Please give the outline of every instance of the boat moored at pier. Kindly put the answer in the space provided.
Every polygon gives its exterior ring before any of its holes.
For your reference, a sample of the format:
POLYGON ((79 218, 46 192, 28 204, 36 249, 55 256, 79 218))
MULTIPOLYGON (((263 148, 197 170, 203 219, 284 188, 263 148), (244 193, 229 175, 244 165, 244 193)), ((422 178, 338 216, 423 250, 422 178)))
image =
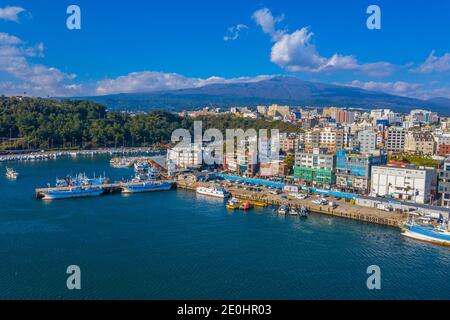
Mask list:
POLYGON ((220 198, 226 198, 230 197, 230 193, 226 190, 222 188, 208 187, 198 187, 196 190, 197 193, 203 195, 220 198))
POLYGON ((401 234, 406 237, 422 241, 440 245, 445 246, 450 246, 450 234, 449 230, 442 225, 436 226, 430 225, 426 225, 411 223, 405 225, 401 234))
POLYGON ((122 189, 122 193, 128 194, 133 193, 155 192, 158 191, 167 191, 172 189, 173 185, 172 183, 168 182, 167 182, 146 181, 141 183, 135 184, 136 183, 130 184, 125 184, 122 189))
POLYGON ((97 186, 90 186, 88 187, 71 187, 67 189, 53 190, 50 189, 46 192, 44 192, 43 200, 54 200, 74 198, 91 197, 98 196, 103 193, 103 189, 97 186))

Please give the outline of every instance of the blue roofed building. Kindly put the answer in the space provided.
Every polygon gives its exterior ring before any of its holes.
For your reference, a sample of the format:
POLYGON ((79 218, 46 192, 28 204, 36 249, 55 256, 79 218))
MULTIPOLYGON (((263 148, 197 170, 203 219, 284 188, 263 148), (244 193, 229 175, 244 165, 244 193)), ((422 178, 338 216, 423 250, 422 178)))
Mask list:
POLYGON ((387 155, 381 152, 377 155, 369 154, 362 154, 349 150, 338 150, 336 153, 336 186, 343 191, 364 194, 368 194, 370 185, 371 167, 375 165, 385 165, 387 162, 387 155))

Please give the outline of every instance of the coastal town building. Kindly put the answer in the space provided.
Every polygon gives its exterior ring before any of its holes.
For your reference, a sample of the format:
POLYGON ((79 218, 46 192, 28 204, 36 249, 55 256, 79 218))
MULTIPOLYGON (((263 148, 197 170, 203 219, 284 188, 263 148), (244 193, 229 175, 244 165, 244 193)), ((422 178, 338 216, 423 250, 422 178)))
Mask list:
POLYGON ((347 150, 338 150, 336 154, 336 186, 344 191, 367 194, 370 184, 371 168, 375 165, 385 165, 387 162, 387 157, 384 153, 377 156, 370 154, 354 153, 347 150))
POLYGON ((167 160, 169 164, 173 165, 177 169, 184 169, 201 168, 203 160, 202 157, 203 153, 202 146, 198 144, 190 144, 186 146, 177 146, 173 148, 168 150, 167 155, 167 160))
POLYGON ((386 147, 387 152, 394 153, 399 153, 403 152, 405 148, 406 131, 407 130, 401 127, 391 127, 387 130, 386 147))
POLYGON ((364 130, 359 132, 357 136, 358 137, 357 139, 359 143, 360 152, 363 154, 368 154, 374 152, 377 148, 377 133, 373 130, 364 130))
POLYGON ((337 149, 341 149, 345 147, 344 132, 343 130, 338 130, 330 127, 322 128, 317 128, 305 132, 305 137, 304 141, 305 145, 305 152, 311 152, 315 149, 326 149, 330 153, 335 153, 337 149))
POLYGON ((393 163, 383 166, 372 166, 371 183, 371 195, 375 196, 388 197, 422 204, 430 202, 431 198, 432 186, 436 181, 437 174, 435 169, 429 168, 417 168, 414 166, 408 164, 398 163, 393 163))
POLYGON ((435 153, 435 143, 433 135, 430 132, 418 130, 409 130, 405 137, 405 142, 404 151, 409 153, 426 155, 431 156, 435 153))
POLYGON ((306 185, 326 187, 330 187, 335 184, 335 175, 334 171, 336 162, 336 156, 333 154, 328 154, 325 149, 319 149, 315 148, 312 152, 298 151, 295 156, 294 179, 300 183, 306 185))
POLYGON ((439 171, 439 177, 438 192, 441 196, 441 206, 445 207, 450 208, 450 157, 445 160, 443 165, 439 171))
POLYGON ((284 119, 285 117, 289 117, 290 119, 290 107, 288 106, 280 106, 275 104, 270 106, 269 107, 267 113, 268 116, 273 118, 277 118, 284 119))

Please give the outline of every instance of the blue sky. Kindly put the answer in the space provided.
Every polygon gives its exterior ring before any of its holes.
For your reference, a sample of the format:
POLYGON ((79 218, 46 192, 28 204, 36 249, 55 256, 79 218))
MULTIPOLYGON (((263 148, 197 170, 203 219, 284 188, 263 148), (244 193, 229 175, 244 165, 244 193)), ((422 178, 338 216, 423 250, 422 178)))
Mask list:
POLYGON ((295 0, 259 1, 243 0, 190 1, 170 0, 160 1, 130 0, 126 1, 86 0, 39 0, 1 0, 0 5, 0 93, 9 95, 25 93, 33 95, 91 95, 124 92, 138 92, 201 86, 209 83, 245 81, 257 81, 271 75, 288 74, 307 80, 344 84, 408 96, 423 98, 442 96, 450 97, 449 77, 450 69, 450 2, 443 0, 390 1, 382 0, 313 1, 295 0), (74 3, 81 8, 81 30, 68 30, 66 26, 66 8, 74 3), (368 30, 366 8, 374 3, 381 8, 381 30, 368 30))

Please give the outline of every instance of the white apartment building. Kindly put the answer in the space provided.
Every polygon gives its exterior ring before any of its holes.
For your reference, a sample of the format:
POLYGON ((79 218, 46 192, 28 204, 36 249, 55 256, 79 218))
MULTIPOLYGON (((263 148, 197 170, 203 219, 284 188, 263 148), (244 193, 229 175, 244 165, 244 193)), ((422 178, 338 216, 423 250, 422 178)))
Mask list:
POLYGON ((373 196, 390 197, 406 201, 411 201, 420 204, 424 204, 429 202, 431 198, 432 184, 436 182, 436 169, 395 166, 386 165, 388 166, 372 166, 371 183, 371 195, 373 196))
POLYGON ((405 144, 406 134, 407 133, 406 129, 405 129, 401 127, 391 127, 387 130, 386 149, 387 151, 393 153, 399 153, 403 152, 405 148, 405 144))

